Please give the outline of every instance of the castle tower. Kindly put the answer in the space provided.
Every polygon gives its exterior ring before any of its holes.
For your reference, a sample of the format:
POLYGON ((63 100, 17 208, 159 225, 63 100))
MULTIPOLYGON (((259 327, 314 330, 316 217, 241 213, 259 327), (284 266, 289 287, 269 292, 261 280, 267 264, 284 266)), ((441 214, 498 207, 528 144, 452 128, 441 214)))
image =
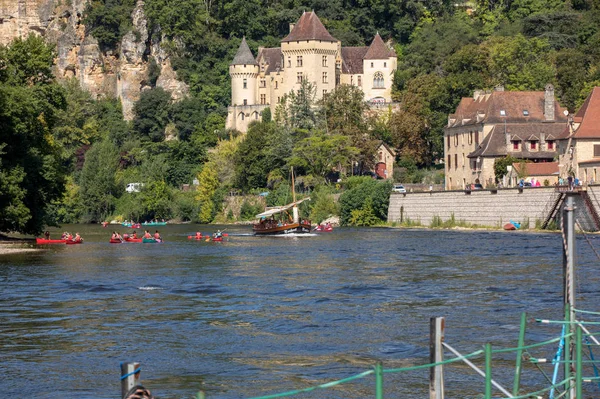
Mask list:
POLYGON ((232 95, 231 104, 235 106, 253 105, 257 102, 256 98, 257 78, 259 71, 258 65, 244 37, 236 54, 228 69, 231 77, 232 95))
POLYGON ((363 59, 363 67, 365 84, 363 90, 365 94, 365 100, 369 101, 373 104, 391 102, 391 90, 394 74, 397 67, 397 58, 395 52, 386 45, 379 34, 377 33, 367 51, 363 59))
POLYGON ((302 81, 306 79, 315 86, 316 100, 322 98, 324 94, 332 92, 336 85, 336 59, 340 46, 338 40, 331 36, 318 17, 314 12, 304 12, 296 24, 289 26, 292 28, 288 36, 283 39, 281 44, 282 60, 282 69, 284 76, 284 93, 299 89, 302 81))

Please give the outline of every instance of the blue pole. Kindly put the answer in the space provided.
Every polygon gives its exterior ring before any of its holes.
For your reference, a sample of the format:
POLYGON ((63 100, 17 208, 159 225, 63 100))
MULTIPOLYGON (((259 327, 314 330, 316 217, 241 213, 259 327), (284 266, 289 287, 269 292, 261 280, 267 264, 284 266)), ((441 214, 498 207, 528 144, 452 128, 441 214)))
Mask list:
MULTIPOLYGON (((552 381, 553 387, 556 383, 560 366, 560 361, 562 353, 564 346, 564 339, 566 324, 562 328, 561 340, 560 340, 558 349, 553 361, 554 367, 554 371, 552 381)), ((556 388, 552 387, 549 395, 549 399, 553 399, 555 389, 556 388)))

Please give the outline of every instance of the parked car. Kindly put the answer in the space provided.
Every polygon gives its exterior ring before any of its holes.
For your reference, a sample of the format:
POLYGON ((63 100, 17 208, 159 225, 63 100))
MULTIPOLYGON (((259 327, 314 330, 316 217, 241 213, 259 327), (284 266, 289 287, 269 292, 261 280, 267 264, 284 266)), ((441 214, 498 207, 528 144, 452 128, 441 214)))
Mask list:
POLYGON ((405 193, 407 192, 405 188, 402 184, 394 184, 393 187, 392 191, 398 193, 405 193))
POLYGON ((476 190, 482 190, 483 188, 482 184, 478 183, 476 183, 472 186, 474 186, 473 189, 476 190))
POLYGON ((136 192, 140 192, 144 185, 143 183, 128 183, 126 187, 126 192, 131 193, 136 192))

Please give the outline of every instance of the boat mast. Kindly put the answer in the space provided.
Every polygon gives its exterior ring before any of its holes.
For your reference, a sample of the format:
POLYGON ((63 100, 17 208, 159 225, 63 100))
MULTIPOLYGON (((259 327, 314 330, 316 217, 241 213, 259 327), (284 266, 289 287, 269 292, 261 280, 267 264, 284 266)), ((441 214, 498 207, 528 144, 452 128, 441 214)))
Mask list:
POLYGON ((295 188, 294 171, 292 166, 291 168, 292 189, 293 201, 293 222, 295 223, 299 223, 299 213, 298 208, 296 202, 295 188))

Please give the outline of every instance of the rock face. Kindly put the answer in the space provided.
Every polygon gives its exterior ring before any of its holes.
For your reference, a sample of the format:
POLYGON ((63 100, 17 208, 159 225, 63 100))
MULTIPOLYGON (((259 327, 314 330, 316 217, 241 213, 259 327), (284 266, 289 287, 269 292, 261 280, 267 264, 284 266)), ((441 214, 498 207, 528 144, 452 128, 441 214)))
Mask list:
POLYGON ((144 1, 139 0, 132 14, 133 30, 124 36, 117 52, 102 53, 95 38, 86 34, 83 22, 84 10, 89 0, 0 0, 0 44, 9 44, 14 38, 26 36, 31 33, 39 34, 45 37, 48 42, 55 44, 58 55, 55 64, 55 74, 60 79, 77 78, 82 86, 96 97, 108 96, 121 98, 125 119, 132 119, 133 104, 139 99, 141 91, 151 88, 148 79, 148 62, 153 57, 162 72, 155 84, 170 92, 174 100, 182 99, 189 91, 184 82, 178 81, 168 56, 161 48, 161 37, 151 38, 146 17, 144 13, 144 1))

